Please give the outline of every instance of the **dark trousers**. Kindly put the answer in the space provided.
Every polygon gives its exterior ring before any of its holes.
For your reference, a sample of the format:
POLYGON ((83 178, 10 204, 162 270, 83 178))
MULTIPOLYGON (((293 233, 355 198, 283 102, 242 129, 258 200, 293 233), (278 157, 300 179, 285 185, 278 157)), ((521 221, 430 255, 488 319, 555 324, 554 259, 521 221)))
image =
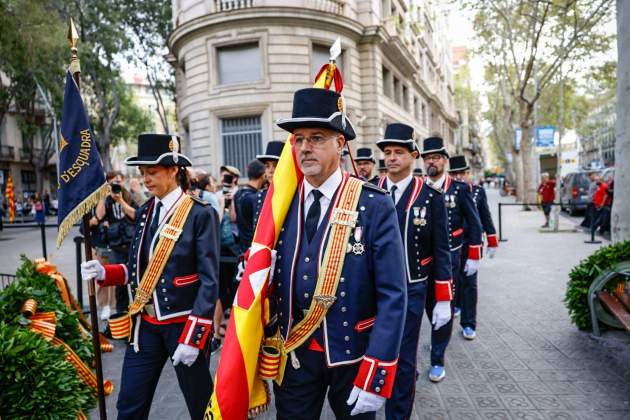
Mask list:
MULTIPOLYGON (((163 325, 159 326, 142 321, 139 334, 140 350, 137 354, 132 346, 128 346, 125 354, 121 378, 121 385, 117 403, 118 415, 118 420, 140 420, 148 419, 154 393, 160 377, 164 364, 174 353, 178 345, 178 339, 183 329, 184 323, 163 325)), ((179 386, 183 394, 192 420, 202 419, 212 392, 212 380, 209 370, 209 356, 207 351, 202 351, 192 366, 189 367, 180 363, 175 368, 179 386)))
POLYGON ((336 419, 361 420, 375 419, 375 412, 361 414, 356 416, 349 416, 353 407, 346 404, 353 387, 353 382, 359 369, 359 363, 330 368, 326 366, 325 353, 309 350, 304 345, 295 351, 300 364, 300 369, 294 369, 289 358, 285 369, 283 381, 281 387, 274 383, 275 402, 278 420, 319 420, 325 398, 328 393, 328 400, 336 419))
POLYGON ((461 304, 461 309, 460 324, 463 328, 467 327, 471 327, 472 329, 476 329, 476 312, 478 296, 477 273, 468 276, 461 270, 461 275, 460 288, 458 294, 461 304))
MULTIPOLYGON (((451 315, 451 320, 437 331, 432 328, 431 337, 431 366, 444 366, 444 358, 446 349, 450 340, 453 324, 453 319, 451 315)), ((433 284, 429 283, 429 287, 427 291, 426 308, 427 317, 431 322, 433 310, 436 304, 435 296, 435 292, 433 284)), ((459 272, 461 264, 460 263, 461 248, 455 251, 451 251, 452 274, 459 272)), ((453 305, 451 305, 451 314, 453 310, 453 305)))
POLYGON ((408 302, 404 328, 394 386, 391 398, 386 403, 386 420, 407 419, 411 416, 415 394, 415 388, 417 377, 417 357, 420 329, 426 303, 428 281, 407 284, 407 290, 408 302))
MULTIPOLYGON (((115 286, 116 308, 116 313, 120 313, 127 312, 129 305, 129 296, 128 285, 122 286, 115 286)), ((126 264, 128 259, 128 252, 120 251, 112 249, 108 262, 111 264, 126 264)))

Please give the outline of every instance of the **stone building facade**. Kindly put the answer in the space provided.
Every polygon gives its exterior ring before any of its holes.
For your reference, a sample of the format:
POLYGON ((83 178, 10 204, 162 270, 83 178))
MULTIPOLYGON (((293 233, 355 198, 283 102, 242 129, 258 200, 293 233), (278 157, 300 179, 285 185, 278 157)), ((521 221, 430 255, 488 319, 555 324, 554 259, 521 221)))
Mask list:
POLYGON ((396 121, 414 125, 418 139, 434 134, 441 134, 452 148, 457 123, 453 95, 450 47, 447 43, 443 18, 423 0, 172 0, 174 28, 169 40, 170 60, 176 68, 179 129, 187 152, 193 157, 196 165, 215 172, 221 164, 227 163, 241 168, 263 149, 267 141, 286 138, 286 133, 275 126, 274 121, 291 114, 293 92, 311 86, 316 72, 327 61, 329 48, 337 37, 341 37, 342 53, 339 63, 344 81, 344 100, 358 135, 352 147, 369 146, 376 150, 374 142, 382 136, 387 123, 396 121))

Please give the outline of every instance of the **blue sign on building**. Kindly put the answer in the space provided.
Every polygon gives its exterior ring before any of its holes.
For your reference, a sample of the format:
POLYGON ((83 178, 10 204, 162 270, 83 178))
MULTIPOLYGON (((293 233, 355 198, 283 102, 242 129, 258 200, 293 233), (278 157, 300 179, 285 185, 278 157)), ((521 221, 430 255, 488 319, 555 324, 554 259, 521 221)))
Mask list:
POLYGON ((536 129, 536 147, 554 147, 555 126, 538 126, 536 129))

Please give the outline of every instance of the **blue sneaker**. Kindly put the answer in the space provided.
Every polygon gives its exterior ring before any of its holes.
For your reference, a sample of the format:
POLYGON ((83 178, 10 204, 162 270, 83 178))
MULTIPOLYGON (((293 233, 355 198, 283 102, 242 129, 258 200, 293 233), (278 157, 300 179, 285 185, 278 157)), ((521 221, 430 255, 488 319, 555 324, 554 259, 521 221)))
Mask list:
POLYGON ((454 317, 456 318, 460 316, 461 314, 461 308, 455 307, 454 308, 454 317))
POLYGON ((429 379, 433 382, 437 383, 443 380, 445 376, 445 368, 442 366, 437 365, 432 367, 429 373, 429 379))
POLYGON ((475 339, 476 335, 476 333, 474 329, 470 327, 464 327, 463 331, 462 333, 464 338, 468 340, 472 340, 475 339))

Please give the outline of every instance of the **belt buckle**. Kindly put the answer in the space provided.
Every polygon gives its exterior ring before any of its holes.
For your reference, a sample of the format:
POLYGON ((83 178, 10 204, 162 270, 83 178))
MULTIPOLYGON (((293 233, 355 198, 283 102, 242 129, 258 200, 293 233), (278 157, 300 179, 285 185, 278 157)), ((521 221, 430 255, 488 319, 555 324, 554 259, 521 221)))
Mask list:
POLYGON ((155 312, 154 305, 152 304, 146 304, 144 307, 145 310, 148 315, 155 318, 155 312))

